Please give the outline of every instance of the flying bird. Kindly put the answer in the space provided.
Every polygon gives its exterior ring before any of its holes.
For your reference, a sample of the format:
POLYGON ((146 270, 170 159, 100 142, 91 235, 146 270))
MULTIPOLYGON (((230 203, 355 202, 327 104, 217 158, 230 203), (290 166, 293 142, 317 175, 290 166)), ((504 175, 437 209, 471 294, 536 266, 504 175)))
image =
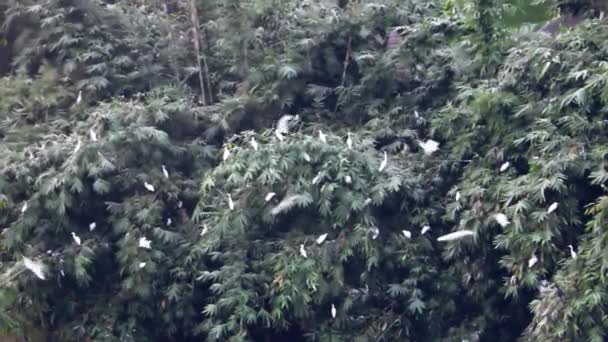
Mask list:
POLYGON ((568 245, 568 246, 570 250, 571 257, 572 259, 576 259, 577 258, 577 254, 574 249, 572 245, 568 245))
POLYGON ((149 240, 144 236, 139 239, 139 246, 140 248, 151 249, 151 241, 149 240))
POLYGON ((169 179, 169 174, 165 166, 166 165, 161 165, 162 170, 163 174, 166 179, 169 179))
POLYGON ((424 226, 423 226, 421 231, 421 235, 423 235, 432 229, 431 228, 431 227, 427 225, 426 225, 424 226))
POLYGON ((538 259, 535 254, 532 254, 532 255, 528 261, 528 267, 531 268, 538 262, 538 259))
POLYGON ((45 267, 41 262, 35 261, 24 256, 23 257, 23 263, 26 268, 34 273, 39 279, 44 280, 46 279, 44 272, 45 267))
POLYGON ((318 130, 319 139, 321 142, 325 143, 327 142, 326 135, 320 130, 318 130))
POLYGON ((384 155, 383 160, 381 163, 379 168, 378 171, 381 172, 386 168, 388 162, 388 158, 386 150, 383 155, 384 155))
POLYGON ((144 182, 144 186, 147 190, 151 192, 155 192, 155 189, 153 185, 146 182, 144 182))
POLYGON ((461 239, 465 237, 471 236, 475 234, 472 231, 468 230, 460 230, 462 231, 457 231, 452 233, 441 236, 436 240, 439 241, 451 241, 461 239))
POLYGON ((508 162, 505 162, 501 165, 499 170, 500 170, 501 173, 506 171, 510 166, 510 162, 506 161, 508 162))
POLYGON ((422 148, 425 155, 430 155, 437 151, 439 148, 439 143, 433 140, 428 139, 426 142, 418 141, 418 145, 422 148))
POLYGON ((329 234, 325 233, 321 235, 316 239, 316 243, 319 245, 321 245, 326 239, 328 235, 329 234))
POLYGON ((277 194, 273 192, 269 192, 265 197, 265 201, 267 202, 271 200, 271 199, 277 194))
POLYGON ((80 237, 79 237, 73 232, 71 232, 72 237, 73 239, 77 245, 81 245, 81 241, 80 237))
POLYGON ((334 304, 332 302, 331 309, 331 314, 332 318, 334 318, 335 319, 337 314, 337 310, 334 304))
POLYGON ((559 205, 558 202, 555 202, 551 204, 547 210, 548 215, 549 214, 553 212, 557 209, 559 205))
POLYGON ((96 229, 96 222, 91 222, 89 225, 89 230, 92 231, 96 229))
POLYGON ((91 128, 89 132, 90 136, 90 139, 95 142, 98 140, 97 137, 97 136, 96 132, 92 129, 91 128))
POLYGON ((226 161, 230 156, 230 151, 227 146, 224 147, 223 156, 223 161, 226 161))
POLYGON ((230 194, 227 194, 228 201, 228 205, 230 210, 234 210, 234 203, 230 194))
POLYGON ((258 144, 255 139, 255 137, 252 137, 250 141, 250 145, 252 146, 255 151, 259 150, 258 149, 258 144))
POLYGON ((410 239, 411 239, 412 235, 412 233, 408 230, 402 230, 403 235, 407 238, 410 239))
POLYGON ((494 215, 494 219, 495 219, 497 223, 503 227, 505 227, 510 224, 510 222, 507 217, 507 216, 501 213, 498 213, 494 215))
POLYGON ((300 248, 299 251, 301 256, 305 258, 307 258, 307 253, 303 244, 300 244, 300 248))
POLYGON ((347 134, 347 141, 346 139, 347 146, 348 148, 352 148, 353 143, 351 138, 351 134, 349 131, 347 134))

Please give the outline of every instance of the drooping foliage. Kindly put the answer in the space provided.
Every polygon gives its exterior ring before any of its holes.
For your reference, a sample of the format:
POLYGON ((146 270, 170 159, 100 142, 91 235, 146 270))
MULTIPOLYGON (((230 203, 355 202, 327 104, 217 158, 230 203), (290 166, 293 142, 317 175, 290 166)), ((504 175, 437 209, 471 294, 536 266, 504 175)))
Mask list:
POLYGON ((0 4, 3 23, 0 52, 0 230, 0 331, 39 340, 86 341, 264 341, 275 340, 318 341, 603 341, 607 331, 605 234, 608 74, 606 59, 608 28, 601 17, 602 5, 592 1, 539 1, 525 6, 526 18, 537 20, 552 12, 581 16, 581 22, 554 34, 540 29, 542 22, 521 23, 513 19, 522 8, 517 1, 481 0, 457 1, 145 1, 27 0, 0 4), (453 242, 436 241, 439 236, 465 229, 473 234, 453 242), (42 277, 31 269, 40 266, 42 277))

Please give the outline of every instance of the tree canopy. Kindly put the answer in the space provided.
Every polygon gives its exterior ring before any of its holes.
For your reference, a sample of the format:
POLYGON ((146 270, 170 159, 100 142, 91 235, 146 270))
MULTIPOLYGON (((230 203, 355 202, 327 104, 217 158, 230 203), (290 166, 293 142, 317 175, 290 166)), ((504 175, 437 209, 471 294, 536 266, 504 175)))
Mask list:
POLYGON ((8 0, 0 5, 0 251, 0 333, 36 341, 396 341, 603 341, 608 333, 608 195, 608 30, 601 1, 405 0, 362 1, 304 0, 8 0))

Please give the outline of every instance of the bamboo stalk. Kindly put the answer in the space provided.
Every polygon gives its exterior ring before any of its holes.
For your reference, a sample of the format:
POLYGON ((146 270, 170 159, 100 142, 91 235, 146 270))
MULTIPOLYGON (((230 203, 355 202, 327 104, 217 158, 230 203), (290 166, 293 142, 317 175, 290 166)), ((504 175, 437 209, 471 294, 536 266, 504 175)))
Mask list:
POLYGON ((204 59, 204 54, 201 54, 200 45, 200 33, 199 28, 198 13, 196 5, 195 0, 190 0, 190 6, 192 29, 193 39, 193 43, 197 59, 198 73, 199 80, 201 93, 201 97, 203 105, 208 105, 207 96, 205 90, 204 78, 203 73, 204 72, 203 67, 201 63, 201 59, 204 59))

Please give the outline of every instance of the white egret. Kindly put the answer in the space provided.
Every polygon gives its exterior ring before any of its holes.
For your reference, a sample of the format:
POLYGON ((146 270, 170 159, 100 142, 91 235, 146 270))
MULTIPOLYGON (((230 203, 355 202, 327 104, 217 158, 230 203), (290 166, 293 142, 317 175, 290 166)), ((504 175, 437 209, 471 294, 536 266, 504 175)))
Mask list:
POLYGON ((155 189, 153 185, 146 182, 144 182, 144 186, 147 190, 151 192, 155 192, 155 189))
POLYGON ((208 227, 207 225, 203 225, 203 229, 201 231, 200 237, 201 236, 205 235, 208 231, 208 227))
POLYGON ((95 142, 98 140, 97 137, 97 136, 96 132, 92 129, 91 128, 89 132, 91 140, 95 142))
POLYGON ((507 216, 501 213, 498 213, 494 215, 494 219, 495 219, 497 223, 503 227, 505 227, 510 224, 510 222, 507 217, 507 216))
POLYGON ((577 258, 577 254, 574 249, 572 245, 568 245, 568 246, 570 250, 571 257, 572 259, 576 259, 577 258))
POLYGON ((431 228, 431 227, 427 225, 426 225, 422 227, 421 231, 421 235, 423 235, 432 229, 431 228))
POLYGON ((386 150, 383 155, 384 156, 379 168, 378 171, 381 172, 386 168, 388 162, 388 158, 386 150))
POLYGON ((82 101, 82 91, 79 91, 76 101, 76 103, 77 105, 81 103, 82 101))
POLYGON ((531 268, 538 262, 538 259, 536 255, 534 254, 532 254, 528 261, 528 267, 531 268))
POLYGON ((557 209, 559 205, 558 202, 555 202, 551 204, 547 210, 548 215, 549 214, 553 212, 557 209))
POLYGON ((21 208, 21 214, 23 214, 27 211, 28 207, 28 203, 27 201, 25 202, 24 203, 21 208))
POLYGON ((377 239, 380 233, 379 229, 377 227, 373 227, 372 230, 372 235, 373 233, 372 238, 373 240, 377 239))
POLYGON ((305 152, 303 153, 303 157, 306 162, 310 162, 311 161, 311 157, 305 152))
POLYGON ((41 262, 35 261, 24 256, 23 257, 23 263, 26 268, 34 273, 39 279, 44 280, 46 279, 44 272, 45 267, 41 262))
POLYGON ((316 239, 316 243, 319 245, 321 245, 326 239, 328 235, 329 234, 325 233, 321 235, 316 239))
POLYGON ((81 245, 81 241, 80 237, 79 237, 73 232, 71 232, 72 237, 73 239, 77 245, 81 245))
POLYGON ((178 204, 177 205, 180 210, 183 206, 183 202, 182 201, 178 201, 178 204))
POLYGON ((169 174, 165 166, 166 165, 161 165, 162 170, 163 174, 166 179, 169 179, 169 174))
POLYGON ((451 241, 460 239, 465 237, 474 235, 473 231, 467 230, 460 230, 462 231, 457 231, 452 233, 441 236, 436 240, 438 241, 451 241))
POLYGON ((318 130, 318 132, 319 140, 324 143, 328 142, 327 141, 326 136, 321 130, 318 130))
POLYGON ((501 173, 506 171, 510 166, 510 162, 506 161, 508 162, 505 162, 501 165, 499 170, 500 170, 501 173))
POLYGON ((91 222, 89 225, 89 230, 92 231, 96 229, 96 222, 91 222))
POLYGON ((460 200, 461 196, 460 192, 456 192, 455 196, 455 200, 458 202, 460 200))
POLYGON ((230 194, 227 194, 228 201, 228 205, 230 210, 234 210, 234 203, 230 194))
POLYGON ((171 218, 167 218, 166 223, 167 226, 171 226, 172 222, 172 219, 171 218))
POLYGON ((300 244, 300 247, 299 252, 302 257, 307 258, 307 253, 303 244, 300 244))
POLYGON ((425 142, 419 141, 418 140, 418 145, 422 148, 425 155, 430 155, 437 151, 439 148, 439 143, 436 141, 430 139, 425 142))
POLYGON ((80 150, 81 146, 81 140, 79 137, 77 140, 77 143, 74 149, 73 154, 77 153, 80 150))
POLYGON ((402 230, 403 235, 407 238, 410 239, 412 238, 412 233, 408 230, 402 230))
POLYGON ((226 161, 230 156, 230 151, 227 146, 225 146, 223 152, 223 161, 226 161))
POLYGON ((250 141, 250 145, 252 146, 255 151, 259 150, 258 149, 258 144, 255 139, 255 137, 252 137, 250 141))
POLYGON ((139 239, 139 246, 140 248, 151 249, 151 241, 149 240, 144 236, 139 239))
POLYGON ((271 199, 277 194, 273 192, 269 192, 265 197, 265 201, 267 202, 271 200, 271 199))
POLYGON ((347 184, 351 184, 352 182, 352 178, 348 175, 346 176, 345 177, 345 183, 347 184))
POLYGON ((140 262, 138 266, 140 270, 141 269, 144 268, 146 266, 146 262, 140 262))
POLYGON ((347 134, 347 141, 346 139, 347 146, 348 148, 352 148, 353 142, 351 138, 351 134, 349 131, 347 134))
POLYGON ((317 184, 321 177, 321 176, 320 172, 319 174, 316 174, 318 175, 314 177, 312 181, 312 184, 317 184))
POLYGON ((332 302, 331 309, 331 314, 332 318, 334 318, 335 319, 337 314, 337 310, 334 304, 332 302))

